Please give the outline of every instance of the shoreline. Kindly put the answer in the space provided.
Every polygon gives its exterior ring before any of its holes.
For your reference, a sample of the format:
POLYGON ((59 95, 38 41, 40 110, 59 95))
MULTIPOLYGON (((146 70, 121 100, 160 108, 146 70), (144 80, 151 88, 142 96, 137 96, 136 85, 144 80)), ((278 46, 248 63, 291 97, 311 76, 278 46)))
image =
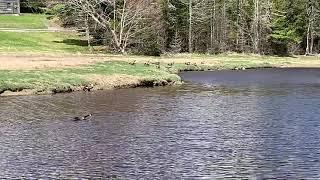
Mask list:
MULTIPOLYGON (((188 71, 198 71, 241 70, 273 68, 320 68, 319 58, 305 58, 310 61, 299 60, 306 57, 292 58, 269 57, 254 55, 253 56, 236 54, 220 56, 193 55, 192 57, 184 55, 172 57, 150 57, 138 56, 96 55, 73 56, 63 57, 63 55, 56 56, 52 55, 47 55, 34 60, 31 56, 25 55, 19 54, 11 57, 17 57, 16 66, 8 61, 7 68, 4 61, 0 67, 0 93, 0 97, 11 96, 41 95, 48 94, 67 93, 79 91, 85 91, 108 90, 128 88, 164 86, 179 84, 183 83, 178 73, 188 71), (45 67, 45 63, 50 64, 45 67), (54 60, 58 61, 51 64, 54 60)), ((10 58, 10 55, 5 56, 10 58)), ((1 60, 5 61, 3 57, 1 60)))
POLYGON ((149 88, 162 86, 166 86, 177 85, 182 84, 182 81, 160 80, 162 81, 156 80, 141 80, 138 82, 134 83, 120 84, 119 86, 111 87, 105 86, 105 87, 97 85, 92 87, 92 89, 88 90, 84 90, 87 89, 87 86, 83 86, 73 87, 69 89, 56 89, 52 91, 48 91, 38 92, 34 90, 28 89, 24 89, 20 91, 15 92, 9 91, 5 91, 1 93, 0 94, 0 99, 1 97, 20 96, 41 95, 51 95, 65 93, 70 93, 83 91, 85 92, 89 92, 107 90, 127 89, 130 88, 140 88, 138 87, 145 88, 149 88))

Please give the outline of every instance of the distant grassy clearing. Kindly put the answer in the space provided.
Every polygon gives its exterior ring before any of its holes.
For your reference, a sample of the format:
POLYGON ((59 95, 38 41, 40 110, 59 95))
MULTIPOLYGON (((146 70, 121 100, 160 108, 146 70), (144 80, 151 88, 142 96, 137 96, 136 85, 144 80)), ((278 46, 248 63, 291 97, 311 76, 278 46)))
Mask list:
POLYGON ((87 52, 88 49, 83 42, 75 33, 61 32, 0 32, 0 52, 35 52, 58 53, 64 53, 87 52))
POLYGON ((47 29, 47 16, 38 14, 24 14, 20 16, 2 15, 0 15, 0 28, 7 28, 26 29, 47 29))

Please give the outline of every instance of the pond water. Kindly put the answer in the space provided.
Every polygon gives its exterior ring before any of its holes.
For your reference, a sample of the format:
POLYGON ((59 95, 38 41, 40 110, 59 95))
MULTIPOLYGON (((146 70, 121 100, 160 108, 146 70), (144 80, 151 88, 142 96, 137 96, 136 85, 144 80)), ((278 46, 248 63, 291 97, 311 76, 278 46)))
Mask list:
POLYGON ((134 179, 205 179, 244 178, 255 179, 274 178, 287 179, 320 179, 320 69, 266 69, 265 70, 198 72, 188 72, 181 75, 186 82, 183 86, 170 87, 126 89, 113 91, 101 91, 90 93, 77 93, 48 96, 0 97, 0 178, 17 178, 36 179, 43 178, 70 179, 74 178, 85 179, 95 178, 134 179), (93 113, 92 119, 88 121, 73 122, 72 117, 93 113))

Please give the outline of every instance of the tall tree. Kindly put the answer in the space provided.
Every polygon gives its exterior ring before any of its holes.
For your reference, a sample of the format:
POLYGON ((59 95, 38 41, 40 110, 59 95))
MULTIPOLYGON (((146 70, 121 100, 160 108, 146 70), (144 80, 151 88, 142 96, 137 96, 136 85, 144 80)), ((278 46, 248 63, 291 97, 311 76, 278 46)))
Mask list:
POLYGON ((71 0, 68 2, 75 10, 75 11, 90 17, 94 21, 103 29, 112 36, 112 42, 116 50, 120 52, 125 53, 128 44, 133 43, 133 39, 142 32, 145 32, 154 25, 152 21, 148 21, 154 13, 159 13, 156 0, 145 1, 143 0, 71 0))

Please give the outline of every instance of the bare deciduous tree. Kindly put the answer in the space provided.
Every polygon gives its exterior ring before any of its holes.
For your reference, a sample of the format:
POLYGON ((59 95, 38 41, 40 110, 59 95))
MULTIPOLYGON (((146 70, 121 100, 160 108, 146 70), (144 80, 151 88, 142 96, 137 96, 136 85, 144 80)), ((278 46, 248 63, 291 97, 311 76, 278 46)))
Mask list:
POLYGON ((155 24, 149 23, 148 24, 148 20, 155 12, 156 14, 157 6, 156 0, 69 0, 68 3, 75 11, 84 15, 84 17, 89 17, 103 29, 106 33, 110 33, 112 37, 112 41, 115 49, 120 52, 125 53, 127 47, 132 41, 136 35, 144 31, 155 24))

